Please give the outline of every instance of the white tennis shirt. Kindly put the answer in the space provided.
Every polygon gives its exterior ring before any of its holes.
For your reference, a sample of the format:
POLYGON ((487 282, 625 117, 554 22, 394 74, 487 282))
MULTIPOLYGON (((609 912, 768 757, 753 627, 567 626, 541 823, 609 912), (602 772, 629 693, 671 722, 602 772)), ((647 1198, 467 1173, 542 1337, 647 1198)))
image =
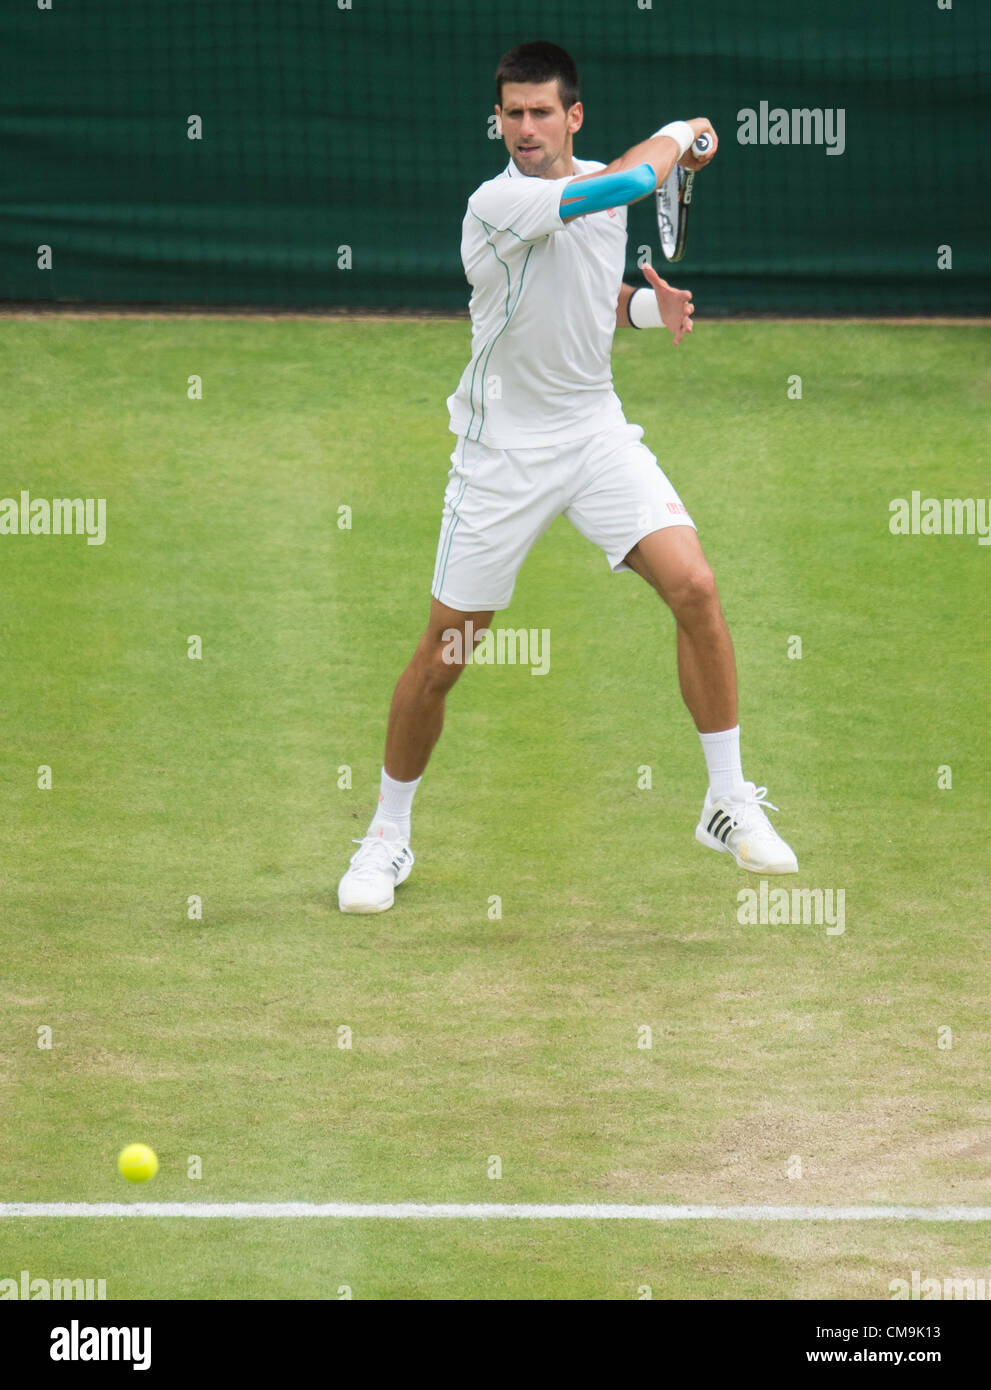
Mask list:
MULTIPOLYGON (((511 160, 502 174, 482 184, 469 198, 462 229, 461 256, 471 287, 472 355, 454 394, 448 398, 451 431, 495 448, 535 448, 573 441, 626 422, 612 382, 611 351, 616 324, 616 309, 625 263, 627 208, 623 206, 562 222, 559 210, 562 191, 572 178, 553 180, 521 175, 511 160)), ((573 160, 581 175, 605 168, 601 162, 573 160)))

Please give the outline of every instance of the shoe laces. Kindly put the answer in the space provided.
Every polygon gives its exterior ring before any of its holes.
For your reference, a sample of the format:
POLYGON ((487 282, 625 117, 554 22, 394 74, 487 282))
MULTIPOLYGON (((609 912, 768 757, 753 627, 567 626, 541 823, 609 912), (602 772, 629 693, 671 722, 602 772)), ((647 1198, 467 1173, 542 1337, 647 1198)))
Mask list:
POLYGON ((351 874, 358 878, 369 878, 395 868, 393 860, 403 852, 404 846, 401 841, 386 839, 380 836, 367 836, 352 841, 360 846, 351 859, 351 874))
POLYGON ((769 824, 763 811, 764 807, 778 812, 779 807, 767 800, 767 786, 757 787, 752 783, 744 783, 744 795, 730 801, 737 824, 769 824), (738 806, 741 812, 736 812, 738 806))

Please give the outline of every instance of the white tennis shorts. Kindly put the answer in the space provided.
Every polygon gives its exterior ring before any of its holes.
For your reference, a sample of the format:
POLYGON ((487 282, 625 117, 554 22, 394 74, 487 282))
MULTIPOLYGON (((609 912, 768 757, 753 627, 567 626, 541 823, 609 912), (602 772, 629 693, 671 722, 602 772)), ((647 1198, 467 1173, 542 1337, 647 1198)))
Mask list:
POLYGON ((449 607, 465 612, 499 610, 508 607, 519 571, 528 552, 556 517, 563 513, 582 535, 603 549, 614 573, 629 569, 623 558, 647 533, 673 525, 695 526, 680 498, 642 438, 641 426, 627 424, 574 442, 539 448, 499 450, 459 436, 446 489, 432 589, 433 596, 449 607))

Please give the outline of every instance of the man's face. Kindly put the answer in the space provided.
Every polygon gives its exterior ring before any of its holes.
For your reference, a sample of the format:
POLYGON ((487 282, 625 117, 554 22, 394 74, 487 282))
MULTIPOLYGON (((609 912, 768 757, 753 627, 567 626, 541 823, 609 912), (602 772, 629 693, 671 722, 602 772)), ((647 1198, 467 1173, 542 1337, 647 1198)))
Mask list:
POLYGON ((500 119, 504 141, 514 163, 523 175, 547 178, 566 177, 573 172, 571 161, 572 136, 581 127, 583 114, 581 103, 575 103, 566 113, 563 107, 556 78, 544 83, 502 83, 502 104, 495 105, 495 112, 500 119))

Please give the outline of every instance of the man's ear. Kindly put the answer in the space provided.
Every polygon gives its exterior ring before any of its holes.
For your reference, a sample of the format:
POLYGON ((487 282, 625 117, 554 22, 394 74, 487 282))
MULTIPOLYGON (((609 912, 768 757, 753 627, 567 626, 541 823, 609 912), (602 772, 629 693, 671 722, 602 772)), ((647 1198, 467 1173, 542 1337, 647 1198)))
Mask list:
POLYGON ((494 110, 496 121, 496 131, 498 138, 503 138, 503 133, 501 115, 501 105, 497 102, 494 106, 494 110))
POLYGON ((567 126, 568 132, 574 134, 580 129, 583 123, 583 108, 581 102, 576 102, 569 110, 567 120, 567 126))

